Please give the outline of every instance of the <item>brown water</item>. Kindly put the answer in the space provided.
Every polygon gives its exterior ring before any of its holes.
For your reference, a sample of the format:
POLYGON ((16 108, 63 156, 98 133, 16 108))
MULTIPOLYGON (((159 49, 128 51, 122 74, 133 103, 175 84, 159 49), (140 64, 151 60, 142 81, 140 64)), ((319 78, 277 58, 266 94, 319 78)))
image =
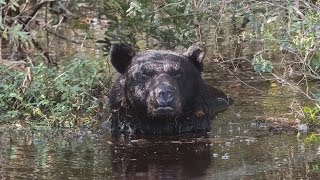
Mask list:
POLYGON ((208 65, 204 76, 209 83, 224 90, 235 100, 235 104, 229 109, 215 118, 212 124, 212 131, 205 135, 188 135, 169 137, 130 137, 124 136, 112 137, 110 133, 100 130, 86 130, 71 132, 71 130, 60 130, 55 131, 42 129, 16 130, 0 129, 0 179, 318 179, 320 175, 320 145, 306 146, 304 142, 297 140, 296 135, 284 133, 280 134, 270 133, 264 123, 257 123, 259 119, 270 117, 290 117, 292 100, 297 98, 295 94, 276 84, 263 80, 253 73, 249 76, 242 78, 245 84, 227 73, 216 64, 208 65))
MULTIPOLYGON (((252 71, 252 67, 246 61, 234 61, 234 64, 227 64, 230 68, 224 69, 217 63, 212 63, 212 59, 207 58, 206 63, 204 77, 210 84, 221 89, 232 97, 235 103, 231 108, 217 116, 212 123, 212 131, 205 135, 188 135, 168 137, 130 137, 124 136, 112 137, 110 133, 100 129, 90 130, 58 130, 36 129, 19 130, 19 128, 11 130, 0 128, 0 179, 224 179, 320 179, 320 145, 306 145, 303 141, 299 141, 294 133, 281 133, 269 132, 267 126, 262 120, 272 117, 294 119, 293 109, 298 102, 303 103, 302 98, 296 93, 269 80, 265 80, 252 71), (236 71, 234 67, 239 67, 236 71)), ((233 50, 237 45, 220 45, 220 49, 224 47, 223 56, 230 58, 249 57, 260 49, 258 44, 244 44, 241 49, 233 50)), ((65 44, 55 51, 63 53, 55 57, 67 57, 80 52, 74 50, 70 44, 65 44)), ((222 34, 221 43, 228 41, 229 34, 222 34)), ((86 46, 89 48, 79 50, 85 53, 91 50, 95 52, 92 46, 86 46)), ((208 57, 214 56, 209 48, 208 57)))

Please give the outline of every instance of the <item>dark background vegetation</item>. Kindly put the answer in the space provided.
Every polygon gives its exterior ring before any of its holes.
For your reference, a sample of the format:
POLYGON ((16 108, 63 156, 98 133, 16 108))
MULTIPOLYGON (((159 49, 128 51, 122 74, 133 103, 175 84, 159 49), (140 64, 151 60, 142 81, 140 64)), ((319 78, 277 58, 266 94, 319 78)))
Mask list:
POLYGON ((317 1, 295 0, 278 1, 274 0, 264 1, 238 1, 202 0, 198 1, 186 0, 138 0, 132 1, 122 0, 96 0, 92 1, 78 0, 69 1, 53 0, 32 0, 28 1, 14 0, 0 0, 0 108, 0 122, 9 123, 18 120, 33 124, 42 124, 61 127, 92 126, 99 117, 103 117, 106 110, 106 96, 112 80, 113 71, 110 67, 108 61, 108 54, 111 44, 117 42, 125 42, 130 44, 140 51, 148 49, 169 49, 178 51, 196 43, 211 53, 208 61, 216 63, 225 68, 237 78, 241 79, 241 75, 236 75, 240 64, 244 62, 249 64, 252 71, 269 81, 271 80, 298 92, 309 101, 299 109, 294 111, 311 127, 319 126, 319 96, 318 85, 320 65, 320 7, 317 1), (243 54, 244 44, 251 44, 255 47, 254 52, 248 55, 243 54), (64 56, 63 52, 68 51, 70 46, 76 47, 72 55, 64 56), (226 33, 225 27, 227 23, 231 24, 230 32, 226 33), (103 34, 98 38, 94 34, 99 31, 103 34), (233 49, 225 52, 226 48, 233 49), (71 32, 66 35, 64 31, 71 32))

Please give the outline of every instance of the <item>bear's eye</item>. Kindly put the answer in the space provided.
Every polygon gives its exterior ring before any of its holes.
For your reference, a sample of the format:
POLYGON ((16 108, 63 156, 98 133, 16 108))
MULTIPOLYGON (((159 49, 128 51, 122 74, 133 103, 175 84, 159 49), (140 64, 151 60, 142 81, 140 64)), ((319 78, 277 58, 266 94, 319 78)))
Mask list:
POLYGON ((181 75, 183 74, 179 73, 174 76, 177 78, 181 78, 183 76, 181 75))
POLYGON ((147 77, 149 77, 153 75, 153 72, 149 70, 143 69, 142 68, 141 74, 142 72, 142 76, 147 77))
POLYGON ((173 75, 175 78, 180 79, 182 77, 182 73, 180 72, 174 72, 173 75))

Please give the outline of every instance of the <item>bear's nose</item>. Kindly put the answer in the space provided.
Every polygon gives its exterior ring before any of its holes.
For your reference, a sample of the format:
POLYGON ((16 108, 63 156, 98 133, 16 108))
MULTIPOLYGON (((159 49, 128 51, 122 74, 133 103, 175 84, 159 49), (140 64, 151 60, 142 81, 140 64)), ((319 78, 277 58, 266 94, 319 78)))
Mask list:
POLYGON ((164 88, 157 88, 156 91, 156 97, 158 98, 156 98, 158 105, 158 106, 163 107, 165 107, 170 106, 172 101, 173 101, 174 97, 173 93, 170 89, 164 88))

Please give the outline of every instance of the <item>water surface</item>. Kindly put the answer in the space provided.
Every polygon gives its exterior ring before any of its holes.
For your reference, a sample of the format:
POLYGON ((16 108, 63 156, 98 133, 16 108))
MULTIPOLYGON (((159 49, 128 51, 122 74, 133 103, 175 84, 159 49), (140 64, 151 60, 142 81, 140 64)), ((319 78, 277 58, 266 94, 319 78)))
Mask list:
POLYGON ((291 133, 275 133, 269 131, 263 120, 269 117, 292 117, 292 99, 301 99, 293 92, 277 84, 260 78, 253 73, 241 82, 230 75, 223 74, 217 64, 208 65, 204 76, 207 82, 225 91, 235 100, 235 104, 229 109, 215 118, 212 124, 212 131, 207 134, 193 134, 169 137, 151 136, 142 136, 132 137, 124 136, 112 137, 109 132, 102 130, 57 130, 33 129, 21 130, 15 129, 11 130, 1 129, 0 134, 0 179, 6 179, 317 179, 320 175, 319 165, 320 161, 320 149, 319 145, 306 146, 304 142, 297 140, 296 135, 291 133))

